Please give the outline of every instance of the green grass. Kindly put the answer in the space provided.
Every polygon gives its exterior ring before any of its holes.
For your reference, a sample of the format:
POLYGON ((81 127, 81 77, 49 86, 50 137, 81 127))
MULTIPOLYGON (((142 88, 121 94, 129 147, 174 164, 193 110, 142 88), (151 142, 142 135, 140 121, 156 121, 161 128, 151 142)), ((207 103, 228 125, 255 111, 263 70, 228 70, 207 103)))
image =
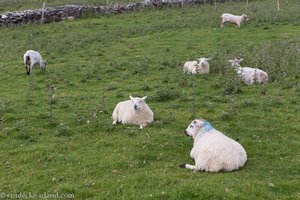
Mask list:
POLYGON ((178 7, 155 10, 151 9, 119 15, 84 17, 77 20, 41 25, 33 24, 0 29, 0 166, 0 192, 11 193, 73 193, 76 199, 300 199, 299 167, 300 157, 298 151, 300 146, 299 125, 299 80, 300 58, 296 50, 299 46, 299 22, 290 16, 299 17, 299 5, 290 0, 284 8, 290 12, 281 11, 277 13, 273 8, 266 9, 265 5, 271 5, 270 1, 250 3, 250 21, 238 29, 230 25, 221 30, 218 25, 220 13, 234 9, 237 13, 243 12, 245 3, 231 3, 219 5, 217 13, 211 5, 178 7), (216 128, 232 138, 238 139, 247 151, 248 161, 241 170, 229 173, 196 173, 177 167, 183 163, 193 163, 189 156, 193 140, 184 136, 183 132, 194 117, 200 117, 209 120, 216 128), (128 99, 129 95, 148 95, 147 103, 155 113, 155 122, 141 131, 135 126, 112 126, 111 114, 117 102, 128 99), (238 83, 228 65, 227 60, 236 56, 245 57, 244 65, 257 66, 267 71, 271 77, 270 84, 248 86, 238 83), (191 76, 183 74, 181 70, 183 62, 203 56, 212 56, 211 74, 204 76, 191 76), (22 57, 27 49, 38 49, 49 64, 45 74, 36 68, 30 77, 26 76, 22 57))

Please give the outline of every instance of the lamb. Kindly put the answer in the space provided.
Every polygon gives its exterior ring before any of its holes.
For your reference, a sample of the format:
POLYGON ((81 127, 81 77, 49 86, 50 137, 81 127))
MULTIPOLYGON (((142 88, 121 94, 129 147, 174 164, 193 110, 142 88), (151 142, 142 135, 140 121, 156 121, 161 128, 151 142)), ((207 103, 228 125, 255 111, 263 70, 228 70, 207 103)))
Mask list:
POLYGON ((221 25, 222 29, 224 27, 224 23, 229 22, 237 25, 237 27, 240 27, 241 23, 246 20, 247 21, 249 20, 248 16, 246 14, 242 14, 241 16, 234 15, 227 13, 225 13, 221 15, 222 21, 221 20, 221 25))
POLYGON ((268 81, 268 74, 264 71, 260 69, 256 68, 245 67, 241 67, 239 63, 244 60, 242 58, 240 59, 235 58, 235 59, 229 61, 234 68, 235 66, 236 71, 238 75, 244 83, 250 85, 254 83, 267 83, 268 81))
POLYGON ((46 68, 46 63, 42 58, 41 54, 37 51, 32 50, 28 50, 24 55, 24 62, 26 70, 28 75, 30 75, 32 70, 35 65, 39 65, 42 70, 45 70, 46 68))
POLYGON ((119 102, 116 106, 114 110, 112 115, 113 123, 114 125, 118 123, 119 122, 123 124, 130 124, 139 125, 142 130, 146 125, 151 123, 154 119, 154 115, 152 111, 149 107, 145 102, 146 97, 148 96, 142 97, 143 98, 129 96, 130 100, 119 102))
POLYGON ((186 73, 197 74, 208 74, 210 71, 210 67, 208 61, 212 59, 210 58, 201 58, 197 60, 199 61, 187 61, 184 65, 183 69, 186 73))
POLYGON ((221 171, 231 171, 239 169, 241 167, 243 167, 247 160, 247 156, 246 152, 242 146, 237 142, 230 138, 226 136, 222 133, 214 128, 212 126, 209 122, 202 119, 194 119, 187 128, 185 132, 186 135, 193 137, 194 140, 193 147, 190 153, 191 158, 195 160, 195 165, 185 164, 180 165, 181 168, 187 168, 196 171, 218 172, 221 171))

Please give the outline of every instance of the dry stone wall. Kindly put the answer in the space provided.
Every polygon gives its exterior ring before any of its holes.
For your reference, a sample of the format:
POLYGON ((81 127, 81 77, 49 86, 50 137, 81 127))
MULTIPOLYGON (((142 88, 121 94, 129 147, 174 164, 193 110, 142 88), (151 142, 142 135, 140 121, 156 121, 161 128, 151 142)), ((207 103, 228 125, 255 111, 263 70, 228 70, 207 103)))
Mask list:
MULTIPOLYGON (((138 10, 149 7, 160 7, 177 5, 186 4, 198 4, 209 3, 214 4, 215 0, 145 0, 144 2, 127 4, 128 5, 121 5, 99 6, 75 5, 69 5, 52 8, 45 8, 44 13, 43 23, 55 22, 67 19, 71 20, 72 19, 79 17, 84 14, 98 14, 96 15, 113 14, 127 12, 138 10)), ((7 27, 12 25, 32 23, 41 23, 43 10, 41 8, 36 10, 31 10, 8 12, 0 15, 0 26, 7 27)), ((219 2, 233 1, 235 0, 216 0, 219 2)))

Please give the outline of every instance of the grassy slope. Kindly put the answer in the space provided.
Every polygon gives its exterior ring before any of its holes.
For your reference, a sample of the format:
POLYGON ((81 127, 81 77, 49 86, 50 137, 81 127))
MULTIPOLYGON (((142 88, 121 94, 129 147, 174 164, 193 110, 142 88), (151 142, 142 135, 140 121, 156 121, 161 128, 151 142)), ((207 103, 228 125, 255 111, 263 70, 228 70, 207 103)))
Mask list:
MULTIPOLYGON (((253 17, 251 22, 239 29, 227 26, 223 31, 217 27, 219 13, 214 13, 213 7, 206 6, 208 13, 204 13, 204 7, 196 6, 192 7, 146 11, 112 16, 106 16, 42 25, 31 25, 1 29, 0 48, 1 57, 0 88, 1 93, 0 138, 0 189, 6 193, 19 192, 75 193, 77 199, 141 199, 145 198, 166 199, 223 199, 227 198, 248 199, 299 199, 299 157, 298 153, 299 145, 299 84, 285 88, 276 81, 264 86, 239 86, 242 92, 234 95, 223 95, 224 85, 228 80, 219 74, 220 67, 232 55, 246 56, 245 46, 259 46, 278 39, 296 40, 300 30, 299 24, 289 21, 287 15, 278 16, 283 22, 277 23, 275 18, 267 18, 260 24, 258 17, 253 17), (176 167, 184 162, 193 163, 189 157, 192 140, 183 136, 183 131, 194 116, 208 119, 217 128, 233 138, 238 138, 247 151, 249 158, 245 167, 237 172, 213 174, 205 173, 194 173, 176 167), (117 101, 127 99, 129 95, 149 95, 148 103, 155 112, 155 123, 141 132, 136 126, 112 126, 110 116, 117 101), (208 76, 186 76, 181 73, 180 62, 204 55, 214 56, 217 52, 222 53, 224 49, 229 53, 211 65, 213 73, 208 76), (48 69, 45 74, 36 69, 31 77, 24 76, 25 71, 22 61, 22 54, 29 48, 38 49, 48 62, 48 69), (52 118, 50 123, 49 84, 56 87, 52 118)), ((243 10, 243 4, 226 4, 218 8, 220 13, 232 9, 243 10)), ((261 5, 257 3, 250 7, 258 13, 263 12, 258 9, 261 5)), ((291 67, 294 72, 299 72, 299 64, 291 67)))

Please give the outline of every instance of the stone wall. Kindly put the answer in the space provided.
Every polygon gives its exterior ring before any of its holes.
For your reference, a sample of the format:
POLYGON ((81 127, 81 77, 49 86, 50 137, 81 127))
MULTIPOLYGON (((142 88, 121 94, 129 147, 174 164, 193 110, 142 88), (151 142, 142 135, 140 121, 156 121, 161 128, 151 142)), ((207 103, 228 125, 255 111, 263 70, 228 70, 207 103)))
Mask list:
MULTIPOLYGON (((98 6, 76 5, 69 5, 52 8, 46 8, 44 11, 44 19, 43 23, 55 22, 60 21, 66 19, 70 20, 79 17, 83 14, 98 14, 96 15, 113 14, 127 12, 138 10, 149 7, 161 7, 177 5, 186 4, 198 4, 209 3, 214 4, 215 0, 146 0, 140 3, 135 3, 124 5, 98 6)), ((32 23, 40 23, 42 18, 42 9, 38 9, 36 10, 30 10, 10 12, 5 13, 0 15, 0 27, 7 27, 12 25, 32 23)), ((233 1, 235 0, 217 0, 218 4, 220 2, 233 1)))

